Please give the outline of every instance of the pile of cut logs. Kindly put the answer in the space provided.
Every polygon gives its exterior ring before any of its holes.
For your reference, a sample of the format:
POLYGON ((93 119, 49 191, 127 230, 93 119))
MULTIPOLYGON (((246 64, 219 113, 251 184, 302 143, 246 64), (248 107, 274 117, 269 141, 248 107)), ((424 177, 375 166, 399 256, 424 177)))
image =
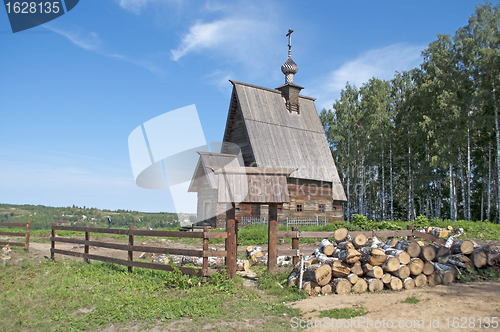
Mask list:
POLYGON ((470 240, 455 240, 453 235, 449 238, 445 245, 403 240, 394 238, 383 242, 375 237, 367 238, 362 232, 351 239, 346 228, 341 228, 334 232, 334 243, 327 239, 323 239, 320 245, 311 256, 305 256, 295 267, 288 280, 289 286, 298 286, 302 288, 311 296, 333 292, 337 294, 362 293, 368 289, 373 292, 382 290, 386 288, 394 290, 410 289, 427 285, 446 284, 453 283, 457 275, 465 268, 481 268, 487 266, 500 266, 500 245, 477 246, 470 240))

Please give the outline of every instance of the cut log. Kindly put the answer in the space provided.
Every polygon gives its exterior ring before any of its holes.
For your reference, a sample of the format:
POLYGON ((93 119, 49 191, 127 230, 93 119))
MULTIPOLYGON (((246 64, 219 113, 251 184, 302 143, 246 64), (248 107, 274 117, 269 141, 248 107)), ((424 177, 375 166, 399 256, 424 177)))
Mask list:
POLYGON ((350 281, 352 285, 356 284, 359 279, 359 276, 353 273, 349 274, 346 278, 350 281))
POLYGON ((367 278, 366 281, 368 285, 370 292, 374 292, 381 291, 384 289, 384 283, 379 279, 371 278, 367 278))
POLYGON ((342 278, 339 278, 335 279, 332 285, 332 287, 335 291, 335 293, 340 295, 343 294, 348 294, 351 292, 352 286, 351 282, 346 279, 342 278))
POLYGON ((387 256, 386 262, 385 262, 381 265, 382 269, 386 272, 393 272, 399 269, 400 264, 400 260, 397 257, 393 256, 387 256))
POLYGON ((465 268, 474 268, 474 265, 472 261, 468 257, 463 254, 455 254, 457 255, 452 255, 450 256, 448 261, 455 261, 463 263, 465 268))
POLYGON ((338 249, 344 250, 351 249, 355 249, 354 245, 349 241, 343 241, 345 242, 341 242, 335 247, 338 249))
POLYGON ((386 284, 390 283, 391 280, 393 276, 389 273, 385 273, 382 277, 381 279, 384 284, 386 284))
POLYGON ((384 250, 377 248, 364 247, 360 249, 361 258, 360 260, 364 263, 368 263, 372 265, 377 266, 382 265, 386 260, 387 259, 387 255, 385 254, 384 250))
POLYGON ((332 292, 332 286, 328 284, 324 286, 321 289, 321 294, 328 294, 332 292))
POLYGON ((413 278, 415 282, 415 287, 422 287, 426 285, 427 283, 427 276, 423 274, 420 274, 414 277, 413 278))
POLYGON ((334 234, 334 238, 337 243, 341 242, 345 240, 348 234, 348 230, 345 228, 340 228, 336 230, 335 230, 334 234))
POLYGON ((433 273, 427 276, 427 284, 430 286, 436 286, 436 285, 441 283, 441 278, 438 273, 433 273))
POLYGON ((435 253, 435 257, 433 260, 439 263, 444 264, 448 261, 449 257, 451 254, 451 250, 445 246, 443 246, 433 243, 432 243, 428 245, 430 246, 434 249, 435 253))
POLYGON ((332 255, 335 248, 334 247, 332 243, 327 239, 323 239, 320 244, 320 247, 322 251, 325 255, 330 256, 332 255))
POLYGON ((352 286, 352 292, 360 294, 366 292, 366 291, 368 287, 367 283, 364 278, 359 278, 357 282, 352 286))
POLYGON ((411 275, 416 276, 422 273, 423 271, 424 266, 424 262, 419 258, 412 258, 408 266, 409 266, 411 275))
POLYGON ((403 286, 406 290, 410 290, 414 288, 415 286, 415 281, 410 276, 403 281, 403 286))
POLYGON ((395 247, 396 243, 400 241, 401 240, 397 238, 393 238, 389 240, 388 243, 391 247, 395 247))
POLYGON ((361 256, 360 252, 354 249, 349 249, 347 250, 343 250, 338 254, 338 258, 343 261, 351 264, 356 262, 360 260, 361 256))
POLYGON ((325 254, 321 254, 317 256, 316 257, 316 258, 320 263, 325 264, 332 266, 334 261, 338 261, 339 260, 338 258, 326 256, 325 254))
POLYGON ((356 262, 355 262, 350 269, 352 273, 357 274, 355 275, 362 276, 363 274, 363 272, 362 265, 360 261, 356 262))
POLYGON ((308 266, 304 273, 304 280, 309 281, 314 281, 320 286, 324 286, 330 282, 332 275, 332 270, 330 266, 328 265, 324 265, 315 264, 308 266))
POLYGON ((346 278, 351 272, 351 271, 348 267, 341 265, 333 265, 331 268, 331 273, 333 277, 338 278, 346 278))
POLYGON ((368 241, 368 238, 363 233, 359 233, 352 241, 354 245, 356 248, 360 248, 366 245, 368 241))
POLYGON ((487 265, 488 261, 488 258, 486 253, 482 251, 473 251, 471 255, 471 259, 473 263, 476 268, 481 268, 487 265))
POLYGON ((459 253, 465 254, 469 254, 473 252, 474 248, 474 246, 472 242, 468 240, 460 240, 453 242, 453 243, 450 249, 453 254, 461 254, 459 253))
POLYGON ((288 278, 288 287, 292 287, 297 285, 298 283, 298 279, 299 275, 295 272, 292 272, 288 278))
POLYGON ((398 258, 400 262, 400 263, 405 265, 409 263, 411 258, 411 256, 405 251, 392 248, 385 251, 386 255, 394 256, 398 258))
POLYGON ((321 286, 319 286, 316 282, 312 281, 306 281, 303 286, 303 288, 308 295, 311 296, 317 296, 321 291, 321 286))
POLYGON ((410 268, 406 265, 401 264, 398 270, 393 272, 391 272, 391 274, 398 277, 403 280, 409 277, 410 275, 410 268))
MULTIPOLYGON (((261 248, 259 247, 257 247, 257 248, 250 252, 249 255, 248 255, 251 260, 255 263, 257 259, 257 257, 261 257, 265 255, 261 252, 261 248)), ((248 251, 248 246, 247 249, 248 251)))
POLYGON ((433 261, 436 256, 436 253, 435 248, 429 245, 425 245, 427 246, 421 247, 421 251, 419 257, 424 261, 433 261))
POLYGON ((236 262, 236 265, 237 271, 241 271, 248 272, 249 268, 249 261, 247 260, 238 259, 236 262))
POLYGON ((444 284, 448 284, 453 283, 455 279, 455 275, 454 271, 451 266, 446 265, 438 263, 434 263, 436 273, 438 273, 439 274, 441 278, 441 282, 444 284))
POLYGON ((433 273, 434 271, 434 267, 432 263, 430 262, 425 262, 424 264, 422 273, 426 275, 429 275, 433 273))
POLYGON ((488 257, 487 264, 490 266, 500 266, 500 249, 495 249, 497 250, 492 250, 487 253, 487 259, 488 257))
POLYGON ((403 288, 403 284, 400 278, 392 276, 392 277, 389 283, 385 284, 385 287, 388 288, 393 289, 391 290, 397 291, 401 290, 403 288))
POLYGON ((418 243, 414 241, 400 240, 399 240, 394 247, 397 249, 406 251, 412 258, 414 257, 418 257, 420 253, 421 249, 421 248, 418 243))
POLYGON ((374 266, 368 263, 362 265, 364 276, 378 279, 382 278, 382 277, 384 273, 383 269, 379 266, 374 266))
MULTIPOLYGON (((252 260, 253 260, 255 265, 267 265, 268 259, 267 254, 266 256, 262 255, 254 255, 253 257, 252 255, 252 260)), ((308 264, 307 264, 308 266, 310 265, 308 264)))

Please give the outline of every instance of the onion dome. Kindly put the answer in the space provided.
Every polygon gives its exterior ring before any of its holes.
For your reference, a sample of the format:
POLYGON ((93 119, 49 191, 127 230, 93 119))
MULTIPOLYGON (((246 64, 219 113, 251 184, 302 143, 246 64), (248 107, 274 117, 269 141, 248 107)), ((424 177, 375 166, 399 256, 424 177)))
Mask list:
POLYGON ((286 61, 282 64, 281 69, 282 72, 285 76, 285 83, 293 83, 294 76, 298 71, 298 67, 296 63, 292 60, 291 56, 289 56, 286 61))

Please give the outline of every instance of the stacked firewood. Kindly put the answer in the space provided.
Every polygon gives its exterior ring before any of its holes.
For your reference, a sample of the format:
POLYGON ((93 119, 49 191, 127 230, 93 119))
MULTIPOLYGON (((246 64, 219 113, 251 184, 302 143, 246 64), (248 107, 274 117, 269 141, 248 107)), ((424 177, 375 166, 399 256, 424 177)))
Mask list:
POLYGON ((351 239, 346 228, 341 228, 334 232, 335 241, 324 239, 312 255, 304 257, 302 262, 296 265, 288 280, 289 286, 301 286, 310 295, 326 294, 332 292, 337 294, 362 293, 368 290, 373 291, 380 291, 386 288, 394 290, 410 289, 427 285, 446 284, 453 283, 462 270, 468 268, 481 268, 487 266, 500 266, 500 245, 476 246, 472 241, 464 240, 456 240, 451 236, 445 245, 411 241, 393 238, 383 242, 375 237, 369 238, 361 233, 351 239))

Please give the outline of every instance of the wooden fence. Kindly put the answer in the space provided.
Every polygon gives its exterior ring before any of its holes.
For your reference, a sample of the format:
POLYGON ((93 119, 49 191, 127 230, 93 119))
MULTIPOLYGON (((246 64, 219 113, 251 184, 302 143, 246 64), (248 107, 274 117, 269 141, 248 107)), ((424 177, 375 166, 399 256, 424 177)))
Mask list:
MULTIPOLYGON (((269 225, 268 234, 268 271, 271 273, 275 273, 277 269, 277 255, 290 256, 293 258, 293 264, 297 264, 300 256, 299 239, 302 238, 334 238, 334 232, 300 232, 297 227, 293 227, 291 231, 277 231, 278 222, 274 220, 272 220, 269 225), (292 249, 282 249, 278 250, 277 246, 278 242, 278 238, 292 238, 292 249)), ((413 225, 408 225, 406 230, 376 231, 357 231, 348 233, 352 238, 361 233, 362 233, 368 237, 378 236, 376 237, 407 237, 408 240, 414 240, 416 237, 442 244, 446 242, 441 238, 429 234, 415 230, 413 225)))
POLYGON ((171 265, 133 261, 133 252, 143 252, 203 257, 203 265, 201 268, 189 267, 178 267, 183 273, 205 277, 220 271, 218 269, 208 269, 208 257, 225 257, 226 261, 226 273, 232 278, 236 270, 236 243, 235 220, 228 220, 226 232, 210 232, 208 227, 201 232, 165 231, 135 230, 133 226, 128 229, 114 229, 83 227, 77 227, 57 226, 52 223, 52 233, 50 238, 51 244, 51 259, 54 259, 54 254, 60 254, 84 258, 85 261, 96 260, 128 266, 129 273, 135 267, 172 271, 173 267, 171 265), (134 236, 168 237, 179 238, 199 238, 203 239, 203 246, 202 250, 181 249, 161 247, 139 246, 134 244, 134 236), (124 244, 110 243, 90 240, 90 233, 95 233, 120 234, 128 236, 128 243, 124 244), (111 257, 89 254, 90 246, 128 251, 128 260, 111 257), (56 242, 65 243, 71 243, 84 245, 84 253, 66 250, 56 249, 56 242), (56 236, 56 230, 76 231, 85 233, 85 239, 79 239, 56 236), (223 238, 226 239, 225 250, 209 250, 209 239, 223 238))
POLYGON ((10 242, 0 241, 0 245, 4 245, 8 244, 11 246, 23 246, 25 247, 25 251, 28 252, 29 250, 30 231, 31 223, 29 220, 27 223, 0 223, 0 227, 19 227, 26 228, 26 232, 20 233, 22 232, 10 232, 0 231, 0 235, 12 236, 21 237, 25 237, 25 241, 24 243, 20 242, 10 242))

